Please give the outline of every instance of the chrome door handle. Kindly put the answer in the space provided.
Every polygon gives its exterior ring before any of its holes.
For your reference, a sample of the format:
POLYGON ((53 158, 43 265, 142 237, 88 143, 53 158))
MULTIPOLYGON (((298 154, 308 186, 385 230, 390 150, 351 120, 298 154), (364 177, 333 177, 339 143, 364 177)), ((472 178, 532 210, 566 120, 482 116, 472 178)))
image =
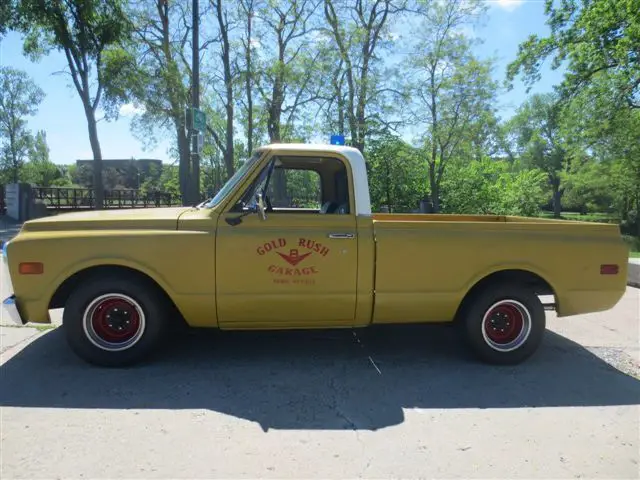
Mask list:
POLYGON ((351 239, 355 238, 355 234, 349 233, 331 233, 327 236, 332 239, 351 239))

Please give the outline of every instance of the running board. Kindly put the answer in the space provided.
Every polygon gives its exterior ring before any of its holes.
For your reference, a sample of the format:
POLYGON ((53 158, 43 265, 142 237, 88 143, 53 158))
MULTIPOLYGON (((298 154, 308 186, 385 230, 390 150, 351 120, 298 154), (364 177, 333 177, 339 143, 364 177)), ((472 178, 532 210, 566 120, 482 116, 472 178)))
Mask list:
POLYGON ((545 310, 552 310, 550 311, 556 310, 556 304, 554 303, 544 303, 543 306, 545 310))

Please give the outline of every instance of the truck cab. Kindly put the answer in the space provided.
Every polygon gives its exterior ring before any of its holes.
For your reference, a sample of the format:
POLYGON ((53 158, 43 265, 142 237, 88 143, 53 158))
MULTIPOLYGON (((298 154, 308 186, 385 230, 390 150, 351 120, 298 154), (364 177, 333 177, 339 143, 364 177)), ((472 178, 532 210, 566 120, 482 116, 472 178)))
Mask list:
POLYGON ((361 153, 347 146, 328 150, 325 146, 274 145, 265 150, 258 150, 254 156, 237 174, 244 181, 226 195, 222 192, 201 207, 215 209, 219 214, 216 237, 216 273, 218 322, 221 328, 289 328, 323 326, 351 326, 370 322, 373 269, 373 238, 371 234, 371 211, 365 163, 361 153))

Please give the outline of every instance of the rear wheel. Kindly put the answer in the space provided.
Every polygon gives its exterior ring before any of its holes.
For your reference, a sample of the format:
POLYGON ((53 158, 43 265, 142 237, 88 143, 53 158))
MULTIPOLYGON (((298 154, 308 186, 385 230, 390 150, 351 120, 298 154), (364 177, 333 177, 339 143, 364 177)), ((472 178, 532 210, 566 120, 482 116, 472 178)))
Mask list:
POLYGON ((134 364, 144 359, 157 347, 167 330, 168 323, 166 299, 152 285, 129 278, 110 277, 95 277, 84 283, 71 294, 65 306, 63 317, 63 329, 69 344, 76 354, 89 363, 104 366, 116 367, 134 364))
POLYGON ((473 297, 463 314, 463 332, 474 353, 483 361, 495 364, 517 364, 529 358, 538 348, 542 340, 546 326, 546 321, 544 307, 535 293, 519 286, 497 285, 483 290, 473 297))

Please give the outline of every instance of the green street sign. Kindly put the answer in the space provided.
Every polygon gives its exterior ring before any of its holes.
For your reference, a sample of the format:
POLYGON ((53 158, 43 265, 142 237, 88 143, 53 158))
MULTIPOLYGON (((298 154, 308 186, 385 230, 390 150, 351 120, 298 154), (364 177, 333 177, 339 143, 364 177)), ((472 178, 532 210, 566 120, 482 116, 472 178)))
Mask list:
POLYGON ((192 109, 192 121, 193 129, 199 132, 204 132, 206 129, 206 117, 205 113, 201 110, 197 109, 192 109))

